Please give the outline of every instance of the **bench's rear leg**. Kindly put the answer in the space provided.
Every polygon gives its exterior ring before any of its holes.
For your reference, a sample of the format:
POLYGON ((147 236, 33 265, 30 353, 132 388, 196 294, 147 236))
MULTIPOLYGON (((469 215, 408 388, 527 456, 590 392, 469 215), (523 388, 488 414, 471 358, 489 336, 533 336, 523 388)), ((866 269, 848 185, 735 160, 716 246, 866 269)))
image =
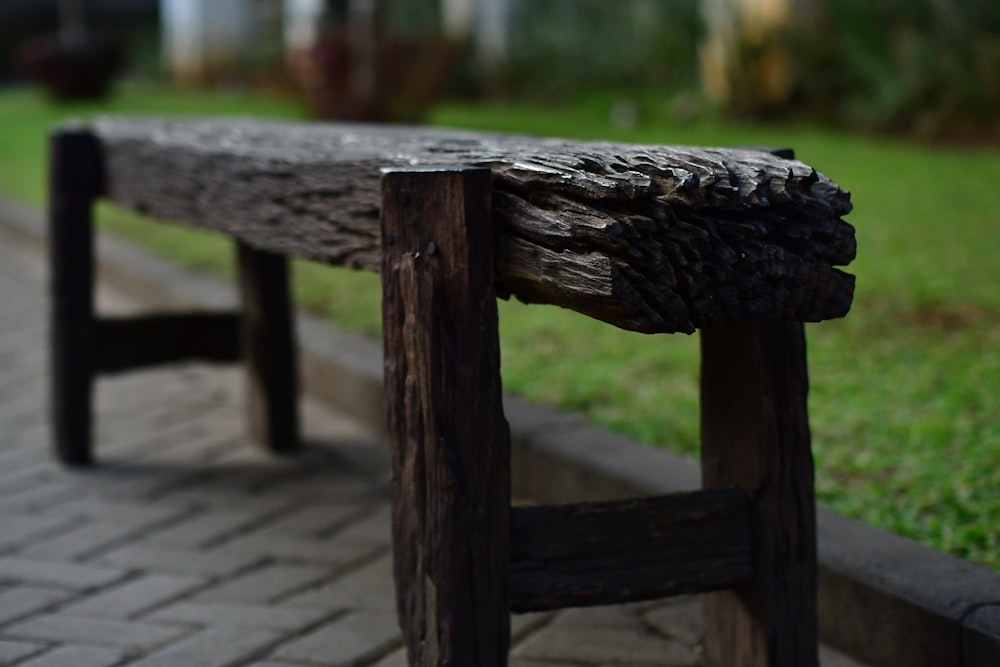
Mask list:
POLYGON ((807 411, 808 383, 803 325, 794 321, 703 329, 702 334, 702 472, 705 487, 739 486, 750 496, 754 570, 753 580, 732 590, 708 594, 706 604, 706 646, 710 664, 719 667, 816 667, 818 663, 816 590, 817 566, 814 476, 807 411))
POLYGON ((493 230, 490 220, 491 190, 489 169, 458 168, 391 170, 383 178, 383 311, 387 408, 393 448, 393 539, 397 605, 411 666, 501 667, 506 665, 509 643, 510 441, 502 409, 494 270, 493 230))
POLYGON ((94 264, 94 239, 92 206, 102 187, 102 167, 98 142, 88 130, 72 128, 56 131, 50 138, 48 215, 50 287, 50 412, 53 447, 59 460, 66 465, 86 465, 92 461, 92 389, 95 369, 94 264))
POLYGON ((289 296, 288 260, 283 256, 259 250, 237 241, 238 282, 242 304, 241 333, 242 356, 247 370, 248 385, 247 390, 250 434, 253 439, 274 453, 290 453, 298 450, 300 444, 297 365, 294 329, 294 315, 289 296))

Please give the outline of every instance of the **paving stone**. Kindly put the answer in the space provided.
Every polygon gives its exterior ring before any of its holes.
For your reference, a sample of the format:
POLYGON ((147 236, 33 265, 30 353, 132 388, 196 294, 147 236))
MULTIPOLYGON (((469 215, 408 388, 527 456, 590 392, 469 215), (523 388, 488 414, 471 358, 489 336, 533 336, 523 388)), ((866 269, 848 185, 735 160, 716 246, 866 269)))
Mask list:
POLYGON ((272 564, 252 571, 199 593, 196 599, 200 601, 267 603, 321 580, 330 577, 333 571, 329 568, 316 566, 272 564))
POLYGON ((356 522, 352 523, 336 533, 336 540, 346 542, 355 542, 363 544, 387 545, 391 544, 391 513, 387 504, 378 510, 356 522))
POLYGON ((539 613, 517 614, 512 614, 510 619, 511 627, 511 641, 512 645, 516 644, 535 631, 549 623, 555 615, 553 612, 537 612, 539 613))
POLYGON ((287 599, 285 603, 292 606, 301 606, 314 607, 331 610, 361 609, 395 613, 395 601, 391 557, 386 555, 356 570, 323 585, 287 599))
POLYGON ((186 633, 180 628, 148 623, 126 622, 75 616, 67 614, 48 614, 9 626, 4 631, 7 636, 18 639, 38 640, 56 643, 73 643, 97 646, 106 646, 137 650, 148 650, 186 633))
POLYGON ((220 576, 236 572, 252 565, 262 559, 262 554, 253 551, 242 552, 234 550, 225 552, 216 552, 167 548, 144 544, 131 544, 107 553, 98 558, 98 562, 121 567, 137 568, 166 573, 206 576, 220 576))
POLYGON ((267 559, 288 560, 328 566, 332 568, 342 568, 369 557, 372 553, 384 547, 368 543, 348 542, 341 540, 336 536, 323 540, 288 537, 277 537, 266 531, 260 531, 237 537, 212 550, 224 558, 236 555, 255 558, 259 560, 267 559))
POLYGON ((31 487, 19 492, 3 495, 0 499, 0 513, 12 514, 26 512, 36 512, 42 509, 48 511, 52 508, 70 505, 79 498, 78 490, 71 484, 59 479, 53 479, 31 487))
POLYGON ((646 630, 638 620, 633 626, 605 626, 567 622, 561 616, 549 626, 533 634, 511 652, 519 658, 556 661, 560 660, 581 662, 589 664, 666 665, 673 667, 696 667, 702 664, 699 655, 677 642, 669 641, 646 630))
POLYGON ((43 644, 29 642, 0 639, 0 665, 8 665, 13 664, 17 661, 42 651, 46 650, 47 646, 43 644))
MULTIPOLYGON (((23 447, 0 456, 0 498, 7 494, 19 492, 42 483, 53 479, 59 472, 53 465, 47 454, 41 456, 34 447, 29 450, 23 447)), ((7 429, 0 423, 0 432, 6 435, 7 429)), ((8 513, 4 516, 13 516, 8 513)))
POLYGON ((178 598, 205 585, 205 579, 196 577, 159 574, 150 574, 127 582, 63 608, 63 613, 107 618, 126 619, 145 611, 178 598))
POLYGON ((49 517, 27 516, 19 514, 0 514, 0 550, 5 550, 11 548, 18 548, 47 535, 67 528, 68 524, 65 519, 58 517, 49 517))
POLYGON ((147 544, 160 545, 172 547, 195 548, 203 546, 261 521, 263 517, 256 514, 239 511, 215 510, 205 511, 146 537, 143 541, 147 544))
POLYGON ((120 664, 127 654, 123 651, 111 648, 87 646, 63 646, 43 654, 19 666, 20 667, 110 667, 120 664))
POLYGON ((178 602, 158 610, 143 619, 158 622, 171 622, 205 626, 267 628, 277 630, 300 631, 320 621, 329 614, 326 610, 260 605, 186 602, 178 602))
POLYGON ((270 630, 237 628, 213 628, 198 633, 150 655, 134 663, 130 663, 129 667, 233 667, 264 653, 272 646, 282 639, 282 634, 270 630))
POLYGON ((127 574, 126 569, 37 560, 14 557, 2 557, 0 561, 0 581, 6 580, 22 583, 47 585, 78 590, 107 585, 124 578, 127 574))
POLYGON ((294 660, 336 665, 340 667, 351 667, 364 664, 382 655, 401 643, 401 637, 395 614, 383 612, 352 612, 301 637, 283 645, 276 650, 274 656, 280 659, 294 660))
POLYGON ((662 635, 680 642, 690 647, 702 645, 704 633, 703 612, 703 604, 700 597, 690 598, 680 598, 652 608, 646 611, 643 618, 649 625, 662 635))
MULTIPOLYGON (((72 517, 85 517, 93 521, 113 524, 126 527, 151 528, 158 524, 180 519, 194 512, 195 508, 185 505, 165 503, 137 503, 134 499, 130 502, 117 502, 94 497, 81 499, 77 498, 73 503, 48 510, 45 514, 55 514, 72 517)), ((118 476, 124 471, 117 471, 118 476)))
POLYGON ((409 665, 405 648, 401 647, 385 656, 371 667, 409 667, 409 665))
POLYGON ((0 626, 4 624, 43 610, 66 599, 73 593, 49 588, 39 588, 27 586, 18 586, 0 590, 0 626))
POLYGON ((124 526, 110 523, 85 521, 46 539, 37 541, 18 551, 18 556, 25 558, 40 558, 50 560, 64 560, 71 561, 81 559, 110 546, 138 533, 141 529, 128 525, 124 526))
MULTIPOLYGON (((854 660, 848 656, 825 646, 820 646, 819 653, 819 661, 820 667, 865 667, 863 664, 854 660)), ((981 663, 984 665, 993 663, 981 663)))
POLYGON ((317 503, 311 506, 294 510, 267 525, 268 532, 277 533, 287 533, 299 536, 312 537, 331 532, 338 527, 359 516, 365 509, 364 505, 357 502, 329 502, 317 503))

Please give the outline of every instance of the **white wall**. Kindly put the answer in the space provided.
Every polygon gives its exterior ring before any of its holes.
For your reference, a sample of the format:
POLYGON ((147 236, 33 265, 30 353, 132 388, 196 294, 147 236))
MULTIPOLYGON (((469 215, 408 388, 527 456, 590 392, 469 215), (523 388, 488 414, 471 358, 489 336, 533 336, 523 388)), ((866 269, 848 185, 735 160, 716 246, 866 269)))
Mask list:
POLYGON ((238 67, 245 59, 245 51, 252 28, 253 16, 252 0, 161 0, 161 23, 163 34, 163 54, 165 67, 177 79, 183 81, 197 81, 219 75, 238 67))

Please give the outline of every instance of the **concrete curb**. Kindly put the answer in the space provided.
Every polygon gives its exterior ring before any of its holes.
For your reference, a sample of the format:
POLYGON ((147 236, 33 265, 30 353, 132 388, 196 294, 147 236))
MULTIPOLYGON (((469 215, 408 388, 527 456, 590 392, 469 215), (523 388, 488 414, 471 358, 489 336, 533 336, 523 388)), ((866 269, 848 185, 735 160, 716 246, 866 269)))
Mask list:
MULTIPOLYGON (((921 667, 995 667, 1000 664, 1000 574, 820 508, 819 512, 820 562, 820 630, 824 642, 870 665, 921 667)), ((699 472, 695 463, 662 450, 655 450, 587 423, 584 419, 507 397, 504 405, 513 435, 515 493, 549 503, 675 492, 699 487, 699 472)), ((378 342, 334 329, 329 323, 308 315, 298 316, 302 377, 306 390, 384 432, 381 350, 378 342)), ((219 280, 174 265, 121 240, 101 234, 98 244, 100 278, 158 308, 183 304, 211 308, 235 306, 234 291, 219 280)), ((42 248, 45 241, 44 221, 37 211, 0 198, 0 228, 42 248)))

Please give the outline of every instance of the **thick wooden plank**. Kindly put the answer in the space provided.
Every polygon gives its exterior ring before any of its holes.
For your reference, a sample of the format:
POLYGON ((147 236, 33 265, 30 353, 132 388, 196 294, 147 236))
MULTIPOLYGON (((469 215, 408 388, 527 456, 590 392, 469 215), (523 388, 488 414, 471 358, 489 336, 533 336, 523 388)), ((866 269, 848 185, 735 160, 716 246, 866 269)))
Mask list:
POLYGON ((99 143, 88 130, 69 127, 51 134, 49 148, 49 203, 48 207, 50 287, 50 403, 53 445, 58 459, 66 465, 86 465, 92 461, 91 411, 94 364, 94 253, 92 203, 102 189, 102 166, 99 143))
POLYGON ((386 246, 382 278, 386 391, 389 429, 393 445, 393 547, 398 609, 411 665, 488 667, 506 665, 509 637, 508 581, 509 577, 510 441, 501 401, 497 312, 493 283, 493 231, 490 221, 490 173, 485 169, 447 168, 387 172, 384 178, 383 238, 386 246))
POLYGON ((776 323, 702 330, 702 367, 701 412, 703 481, 706 488, 736 485, 750 495, 755 571, 753 580, 731 591, 709 594, 707 601, 706 645, 712 664, 721 667, 817 667, 817 613, 816 606, 817 562, 813 464, 807 413, 808 384, 803 326, 799 323, 776 323))
POLYGON ((289 296, 288 260, 282 256, 255 249, 241 242, 236 242, 238 278, 242 309, 240 342, 247 375, 248 414, 251 438, 275 453, 289 453, 299 450, 298 377, 293 312, 289 296))
POLYGON ((221 230, 263 248, 331 263, 379 270, 379 167, 448 163, 487 166, 492 170, 498 292, 528 301, 557 304, 628 329, 649 332, 692 331, 696 327, 782 319, 808 321, 843 316, 850 307, 855 279, 834 267, 848 264, 855 255, 854 229, 840 218, 851 209, 849 195, 809 166, 760 151, 582 142, 419 128, 222 120, 102 119, 95 126, 108 154, 111 196, 122 203, 167 218, 221 230))
POLYGON ((180 361, 235 362, 241 359, 239 333, 240 313, 195 313, 162 313, 115 318, 103 317, 96 321, 96 341, 95 370, 100 373, 111 374, 139 368, 166 364, 180 361))
POLYGON ((609 502, 513 508, 511 518, 511 610, 517 612, 552 610, 568 607, 624 603, 715 590, 748 580, 752 573, 749 516, 746 494, 735 488, 609 502))

